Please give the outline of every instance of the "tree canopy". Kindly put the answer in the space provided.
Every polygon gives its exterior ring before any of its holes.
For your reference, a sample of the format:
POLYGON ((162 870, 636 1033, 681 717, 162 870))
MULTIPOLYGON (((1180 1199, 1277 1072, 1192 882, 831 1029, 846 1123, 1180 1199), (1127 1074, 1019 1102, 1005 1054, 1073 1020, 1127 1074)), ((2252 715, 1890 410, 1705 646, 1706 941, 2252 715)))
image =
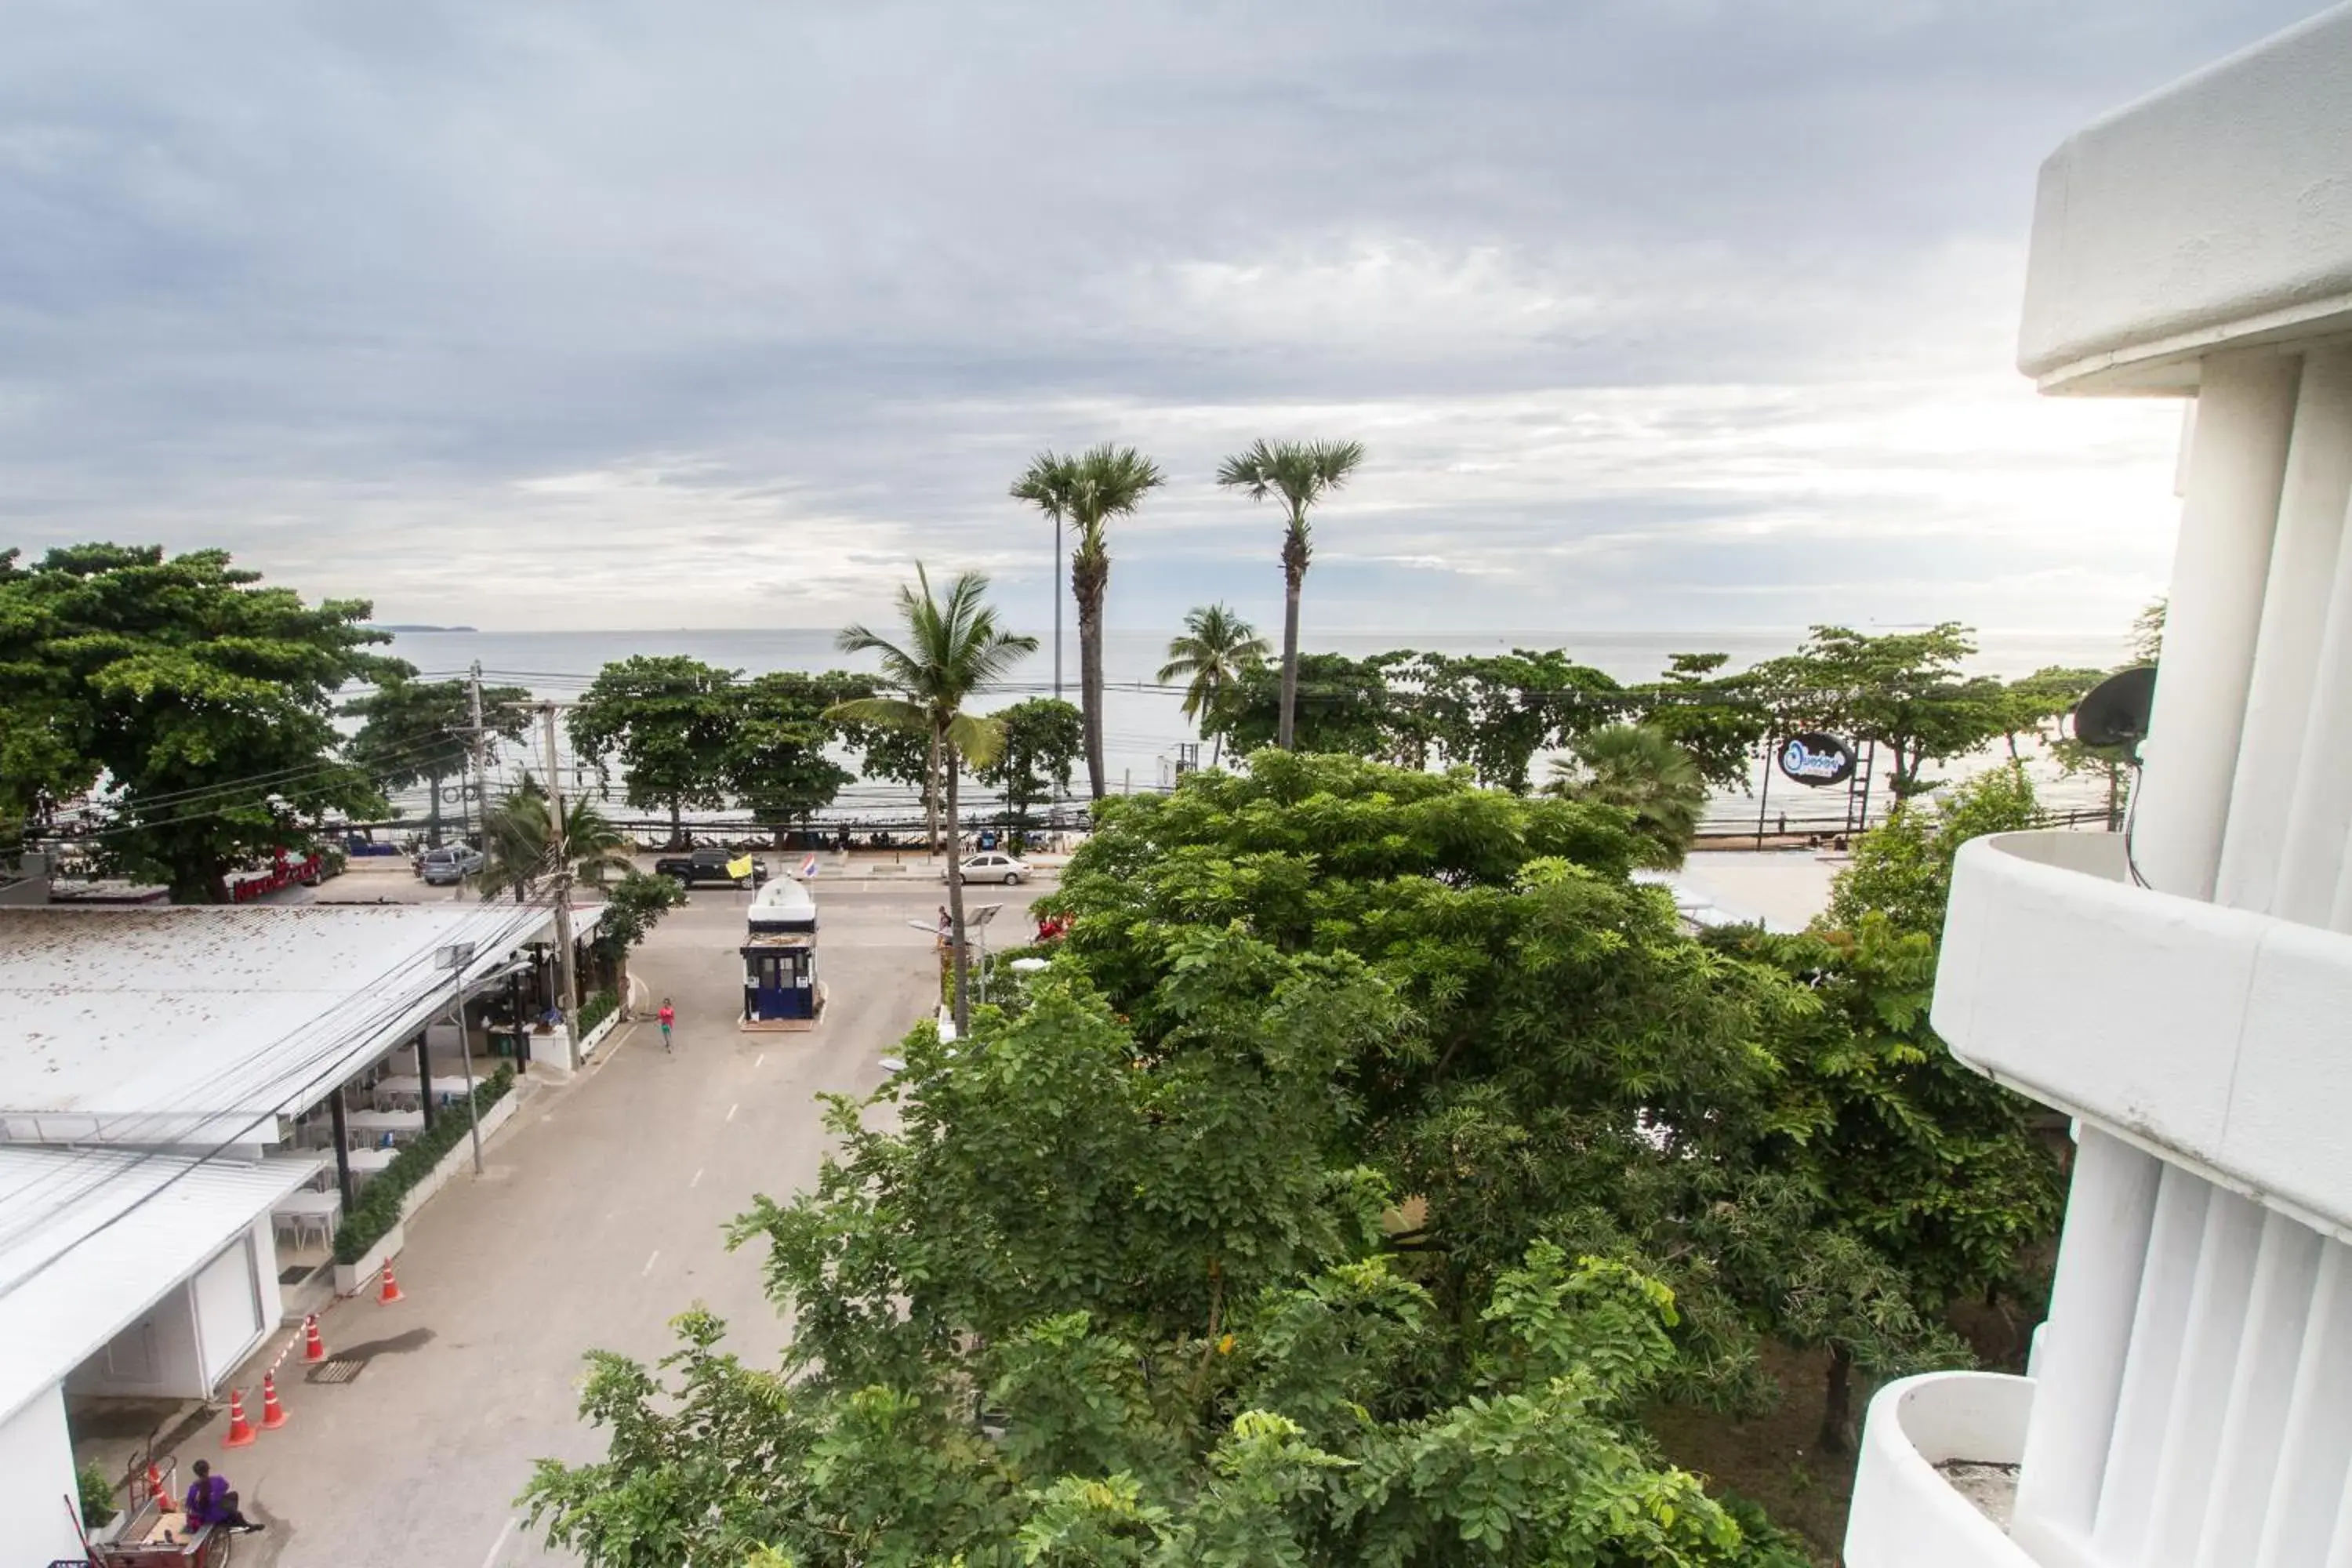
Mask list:
POLYGON ((603 773, 612 759, 620 763, 628 803, 635 807, 666 809, 671 816, 673 842, 682 841, 684 809, 721 807, 728 803, 729 761, 741 709, 734 684, 740 674, 685 656, 640 656, 605 664, 570 715, 569 729, 575 748, 603 773))
POLYGON ((989 716, 1002 728, 1002 746, 995 757, 973 771, 978 781, 1002 792, 1012 824, 1024 829, 1032 826, 1031 807, 1066 795, 1071 791, 1075 763, 1084 754, 1086 740, 1082 714, 1076 707, 1054 698, 1034 698, 998 710, 989 716))

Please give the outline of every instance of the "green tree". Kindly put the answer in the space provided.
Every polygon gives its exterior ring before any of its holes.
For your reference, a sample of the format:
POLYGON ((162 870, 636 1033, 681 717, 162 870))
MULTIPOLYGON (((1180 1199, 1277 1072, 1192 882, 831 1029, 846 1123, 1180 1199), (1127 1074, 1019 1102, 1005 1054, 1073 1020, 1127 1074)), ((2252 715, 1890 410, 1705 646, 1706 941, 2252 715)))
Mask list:
POLYGON ((1210 766, 1218 765, 1223 734, 1215 729, 1228 694, 1243 671, 1263 667, 1269 647, 1265 641, 1228 606, 1221 603, 1194 608, 1186 614, 1184 632, 1169 642, 1168 659, 1154 679, 1163 684, 1181 679, 1187 683, 1181 711, 1194 721, 1204 739, 1215 732, 1216 745, 1210 766))
POLYGON ((632 867, 615 882, 604 886, 603 914, 589 947, 593 956, 613 973, 615 995, 625 1004, 628 994, 627 962, 629 953, 643 942, 668 910, 687 902, 687 889, 675 878, 642 872, 632 867))
POLYGON ((1074 765, 1083 752, 1086 737, 1079 710, 1060 700, 1040 697, 1014 704, 989 716, 1002 728, 1003 742, 993 761, 974 770, 976 779, 1003 793, 1012 825, 1024 830, 1032 826, 1031 807, 1070 792, 1074 765))
POLYGON ((364 600, 304 601, 293 589, 266 586, 219 550, 169 556, 162 548, 96 543, 53 550, 31 567, 17 567, 14 552, 0 556, 0 798, 16 820, 105 780, 95 842, 100 861, 121 875, 163 880, 177 901, 225 901, 230 870, 281 848, 299 852, 315 847, 321 821, 336 813, 372 816, 385 805, 363 770, 337 759, 341 739, 332 723, 336 692, 348 682, 392 676, 400 667, 368 647, 387 638, 368 626, 364 600))
POLYGON ((1618 724, 1591 731, 1572 742, 1570 759, 1555 763, 1555 791, 1574 799, 1612 806, 1631 813, 1637 828, 1655 847, 1652 864, 1668 868, 1681 865, 1696 835, 1708 798, 1707 785, 1694 760, 1674 741, 1646 725, 1618 724))
MULTIPOLYGON (((1389 686, 1391 656, 1360 660, 1338 654, 1307 654, 1297 659, 1288 689, 1294 699, 1291 750, 1340 754, 1378 761, 1395 757, 1399 746, 1399 713, 1406 711, 1389 686)), ((1281 742, 1285 683, 1282 670, 1261 665, 1240 668, 1208 731, 1239 755, 1281 742)))
POLYGON ((1643 725, 1667 736, 1690 755, 1707 784, 1717 790, 1749 789, 1759 746, 1770 736, 1774 721, 1752 672, 1720 673, 1729 658, 1722 653, 1675 653, 1658 680, 1629 690, 1630 709, 1643 725))
POLYGON ((817 674, 781 670, 754 677, 739 689, 740 711, 725 755, 724 769, 730 793, 759 820, 773 826, 779 846, 792 825, 804 826, 856 776, 835 761, 826 748, 844 738, 839 725, 826 718, 828 710, 842 702, 873 694, 873 682, 865 677, 836 671, 817 674))
MULTIPOLYGON (((467 681, 417 681, 411 668, 404 664, 380 677, 375 690, 344 704, 342 713, 364 721, 346 745, 346 755, 383 790, 391 793, 423 784, 428 787, 428 844, 438 845, 442 838, 441 784, 445 779, 464 774, 474 754, 472 692, 467 681)), ((530 693, 520 687, 488 686, 481 689, 483 736, 520 741, 530 723, 530 693)))
POLYGON ((1075 456, 1061 457, 1049 450, 1039 454, 1010 490, 1013 498, 1032 503, 1059 524, 1066 521, 1077 531, 1070 559, 1071 587, 1077 605, 1080 637, 1081 700, 1091 794, 1097 800, 1108 795, 1103 731, 1102 616, 1110 568, 1108 527, 1112 519, 1134 514, 1149 492, 1165 482, 1160 467, 1133 447, 1104 443, 1075 456))
POLYGON ((474 876, 474 884, 485 900, 510 892, 517 902, 525 901, 562 870, 575 883, 602 886, 610 872, 634 873, 630 843, 589 800, 576 798, 567 804, 561 855, 553 834, 554 821, 551 799, 544 787, 526 773, 518 787, 484 810, 483 823, 485 864, 474 876))
POLYGON ((1783 711, 1795 721, 1848 731, 1860 742, 1874 742, 1889 753, 1888 784, 1897 802, 1933 788, 1920 777, 1927 763, 1965 756, 2004 731, 2005 713, 2000 681, 1963 675, 1960 663, 1978 650, 1970 631, 1948 621, 1923 632, 1870 636, 1840 626, 1817 626, 1796 653, 1758 667, 1759 684, 1778 694, 1783 711))
POLYGON ((727 804, 728 765, 741 709, 734 685, 740 672, 715 668, 686 656, 635 656, 604 665, 567 721, 574 747, 604 773, 609 760, 618 760, 631 807, 666 809, 671 818, 671 845, 684 845, 683 812, 688 808, 716 808, 727 804))
POLYGON ((934 595, 925 570, 918 563, 916 585, 901 585, 897 605, 904 626, 898 642, 857 624, 842 630, 837 640, 844 652, 877 654, 881 666, 880 688, 893 695, 850 700, 828 710, 830 718, 927 732, 934 753, 944 758, 945 799, 950 834, 947 875, 952 938, 953 1009, 959 1033, 969 1028, 969 965, 963 912, 959 784, 962 763, 983 766, 993 760, 1003 742, 1002 725, 964 710, 977 689, 992 682, 1037 646, 1035 638, 1004 631, 986 599, 988 580, 982 573, 964 572, 950 584, 944 598, 934 595))
POLYGON ((1242 489, 1254 500, 1276 499, 1286 512, 1286 528, 1280 556, 1285 583, 1285 615, 1276 744, 1284 750, 1292 750, 1299 678, 1299 606, 1304 577, 1311 563, 1312 546, 1309 512, 1345 482, 1363 459, 1363 447, 1359 442, 1269 442, 1262 438, 1222 463, 1216 480, 1222 486, 1242 489))
POLYGON ((1897 930, 1939 939, 1954 860, 1962 844, 1988 833, 2025 831, 2039 826, 2042 815, 2035 788, 2021 763, 2012 763, 1976 774, 1939 801, 1906 803, 1856 844, 1851 861, 1833 881, 1830 903, 1820 923, 1823 929, 1853 931, 1872 912, 1885 916, 1897 930))
MULTIPOLYGON (((1559 651, 1513 650, 1508 655, 1456 657, 1430 653, 1390 656, 1391 689, 1402 689, 1391 725, 1402 739, 1414 721, 1430 743, 1451 763, 1469 765, 1481 783, 1521 794, 1529 789, 1532 759, 1546 747, 1571 744, 1578 737, 1608 722, 1622 699, 1620 684, 1599 669, 1575 663, 1559 651)), ((1391 751, 1394 761, 1419 766, 1422 755, 1402 743, 1391 751)))

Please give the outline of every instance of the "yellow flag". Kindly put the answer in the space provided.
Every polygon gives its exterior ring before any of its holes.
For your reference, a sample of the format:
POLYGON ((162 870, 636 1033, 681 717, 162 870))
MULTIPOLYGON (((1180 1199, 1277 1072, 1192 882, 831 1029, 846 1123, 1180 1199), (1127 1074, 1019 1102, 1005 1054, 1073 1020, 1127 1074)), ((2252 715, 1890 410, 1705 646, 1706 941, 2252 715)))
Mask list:
POLYGON ((751 875, 753 871, 753 858, 747 854, 737 859, 731 860, 727 864, 726 869, 729 876, 739 879, 751 875))

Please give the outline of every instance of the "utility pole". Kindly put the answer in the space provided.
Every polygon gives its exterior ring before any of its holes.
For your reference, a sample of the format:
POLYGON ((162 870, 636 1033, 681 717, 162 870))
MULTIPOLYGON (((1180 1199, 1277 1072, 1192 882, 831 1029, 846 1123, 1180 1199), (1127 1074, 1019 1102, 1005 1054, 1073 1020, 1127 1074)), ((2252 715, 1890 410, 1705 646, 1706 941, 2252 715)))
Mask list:
POLYGON ((566 1068, 578 1066, 577 993, 570 894, 572 868, 565 831, 566 817, 558 762, 555 703, 541 704, 544 742, 547 755, 548 806, 551 821, 550 844, 554 856, 554 919, 559 953, 561 1003, 567 1039, 566 1068))
MULTIPOLYGON (((468 1041, 464 1013, 464 971, 476 953, 477 945, 469 942, 446 945, 436 951, 436 965, 450 969, 453 978, 453 1010, 466 1087, 469 1131, 471 1136, 473 1167, 478 1177, 484 1173, 468 1041)), ((422 1080, 423 1100, 429 1105, 433 1094, 430 1073, 422 1080)))
POLYGON ((468 841, 476 843, 476 847, 487 847, 473 838, 476 804, 485 794, 484 725, 481 691, 481 665, 478 659, 472 663, 469 675, 471 721, 468 749, 470 776, 464 805, 468 830, 468 841))

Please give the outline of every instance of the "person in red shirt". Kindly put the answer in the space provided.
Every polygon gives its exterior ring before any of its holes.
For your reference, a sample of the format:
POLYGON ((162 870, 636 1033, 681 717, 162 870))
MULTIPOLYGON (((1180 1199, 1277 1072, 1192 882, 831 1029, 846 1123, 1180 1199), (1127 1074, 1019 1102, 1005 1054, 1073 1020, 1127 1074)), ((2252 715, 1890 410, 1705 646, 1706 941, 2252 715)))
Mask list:
POLYGON ((675 1018, 675 1012, 670 999, 665 997, 657 1011, 657 1015, 666 1053, 672 1051, 672 1029, 675 1018))

